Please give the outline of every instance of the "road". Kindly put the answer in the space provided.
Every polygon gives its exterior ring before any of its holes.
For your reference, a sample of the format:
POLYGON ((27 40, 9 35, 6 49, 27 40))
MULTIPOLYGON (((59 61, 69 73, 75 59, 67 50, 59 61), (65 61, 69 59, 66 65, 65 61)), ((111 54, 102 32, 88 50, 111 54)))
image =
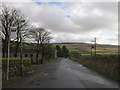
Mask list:
POLYGON ((24 77, 18 81, 15 82, 11 84, 8 85, 10 86, 4 86, 7 88, 118 88, 118 84, 115 82, 95 72, 83 66, 76 62, 66 58, 60 58, 60 60, 58 62, 50 64, 42 65, 38 65, 36 68, 36 72, 35 72, 32 74, 24 77))

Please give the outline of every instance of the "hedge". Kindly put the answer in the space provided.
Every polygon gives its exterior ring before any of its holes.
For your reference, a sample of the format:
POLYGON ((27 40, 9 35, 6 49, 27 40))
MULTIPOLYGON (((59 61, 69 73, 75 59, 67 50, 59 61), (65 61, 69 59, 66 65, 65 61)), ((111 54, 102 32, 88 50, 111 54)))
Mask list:
MULTIPOLYGON (((10 75, 13 75, 11 76, 16 75, 20 75, 21 65, 21 63, 20 58, 10 58, 9 65, 9 71, 10 75)), ((6 77, 7 67, 7 63, 8 59, 7 58, 3 58, 1 59, 2 61, 2 69, 3 79, 7 78, 6 77)), ((26 70, 31 67, 31 58, 23 58, 23 72, 25 73, 26 70)))

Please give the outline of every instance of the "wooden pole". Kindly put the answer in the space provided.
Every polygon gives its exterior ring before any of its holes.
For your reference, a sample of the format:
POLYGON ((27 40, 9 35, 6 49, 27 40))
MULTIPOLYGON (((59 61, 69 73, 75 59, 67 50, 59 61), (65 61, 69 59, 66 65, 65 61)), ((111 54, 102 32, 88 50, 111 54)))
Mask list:
POLYGON ((96 55, 96 37, 95 39, 95 57, 96 55))

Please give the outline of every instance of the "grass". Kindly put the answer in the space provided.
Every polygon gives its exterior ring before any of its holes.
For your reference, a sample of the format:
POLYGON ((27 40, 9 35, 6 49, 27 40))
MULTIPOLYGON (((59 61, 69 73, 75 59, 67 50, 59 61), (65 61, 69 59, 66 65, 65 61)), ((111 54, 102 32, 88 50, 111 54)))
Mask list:
POLYGON ((47 64, 54 63, 58 61, 58 59, 52 59, 48 60, 46 60, 42 63, 44 64, 47 64))
MULTIPOLYGON (((9 80, 4 80, 6 79, 2 80, 2 84, 5 85, 7 85, 21 79, 23 77, 15 75, 14 76, 10 76, 9 80)), ((31 74, 36 71, 32 68, 30 68, 26 71, 25 72, 24 74, 31 74)))
POLYGON ((4 85, 2 86, 7 85, 18 80, 22 78, 21 76, 12 76, 14 77, 10 77, 9 80, 2 80, 2 85, 4 85))
MULTIPOLYGON (((68 48, 69 52, 69 53, 73 53, 73 52, 81 54, 87 56, 85 55, 90 55, 91 51, 91 47, 90 49, 91 45, 92 44, 82 43, 74 43, 64 44, 60 43, 60 44, 53 44, 54 48, 56 45, 59 45, 61 47, 64 45, 68 48)), ((117 54, 118 50, 118 46, 111 45, 107 45, 97 44, 97 54, 100 55, 117 55, 118 53, 117 54)), ((94 54, 94 49, 93 52, 94 54)))
POLYGON ((83 56, 90 56, 92 54, 80 54, 83 56))
POLYGON ((115 52, 110 53, 108 52, 99 52, 96 54, 101 55, 117 55, 119 53, 115 52))
MULTIPOLYGON (((14 74, 15 73, 11 73, 10 75, 9 73, 9 80, 5 80, 7 79, 2 77, 2 81, 3 87, 5 84, 5 86, 10 84, 21 79, 22 77, 22 76, 14 74)), ((24 75, 33 74, 31 73, 35 72, 35 70, 33 66, 33 65, 29 66, 24 66, 23 70, 24 74, 24 75), (24 68, 25 68, 25 69, 24 70, 24 68)), ((19 68, 17 71, 19 72, 19 68)), ((2 76, 4 76, 3 74, 2 76)), ((5 73, 5 72, 4 71, 4 73, 5 73)), ((6 75, 5 76, 6 78, 6 75)))
MULTIPOLYGON (((20 60, 20 58, 16 57, 17 58, 12 57, 14 58, 10 58, 10 60, 20 60)), ((30 60, 32 59, 27 57, 26 59, 25 57, 21 59, 26 60, 30 60)), ((0 57, 0 60, 8 60, 8 58, 3 58, 1 59, 0 57)))
POLYGON ((118 71, 118 67, 117 55, 120 55, 120 53, 118 53, 118 46, 108 45, 98 45, 97 43, 97 51, 96 49, 97 53, 96 52, 97 57, 95 59, 94 56, 94 51, 93 49, 92 58, 91 55, 91 48, 90 50, 91 44, 85 44, 87 43, 82 44, 78 43, 80 44, 70 43, 72 44, 58 44, 61 48, 64 45, 68 48, 70 57, 72 57, 72 59, 78 62, 91 69, 104 75, 107 77, 108 77, 116 81, 119 79, 120 81, 120 76, 118 76, 118 72, 119 70, 120 71, 119 69, 118 71))
MULTIPOLYGON (((19 64, 20 58, 16 57, 18 58, 10 58, 10 64, 9 62, 10 68, 10 73, 9 77, 10 75, 10 80, 7 81, 6 78, 6 70, 7 62, 8 58, 1 58, 0 60, 2 60, 2 66, 1 64, 2 68, 2 74, 4 78, 2 78, 3 84, 4 85, 11 83, 14 81, 18 80, 19 79, 20 79, 19 73, 20 71, 20 62, 19 64)), ((29 74, 33 72, 33 70, 31 64, 31 58, 24 58, 23 56, 23 60, 24 68, 23 66, 24 74, 29 74)))
MULTIPOLYGON (((99 52, 95 54, 97 55, 118 55, 118 53, 109 53, 103 52, 99 52)), ((92 55, 89 53, 80 54, 83 56, 90 55, 88 56, 92 55)), ((92 53, 93 56, 94 54, 95 53, 92 53)))
POLYGON ((118 57, 114 55, 110 56, 112 55, 105 56, 101 55, 102 56, 95 56, 97 57, 92 56, 94 57, 88 56, 83 56, 77 57, 75 56, 70 58, 73 60, 78 62, 84 66, 89 68, 97 72, 102 74, 107 77, 111 78, 111 79, 116 81, 120 80, 120 77, 118 73, 119 72, 118 67, 118 57))

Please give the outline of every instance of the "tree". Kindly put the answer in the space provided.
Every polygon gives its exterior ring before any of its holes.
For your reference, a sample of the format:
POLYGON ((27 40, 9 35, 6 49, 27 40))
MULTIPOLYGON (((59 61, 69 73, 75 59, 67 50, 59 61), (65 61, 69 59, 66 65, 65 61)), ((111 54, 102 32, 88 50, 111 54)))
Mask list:
POLYGON ((1 7, 1 9, 2 11, 0 15, 0 19, 1 27, 0 25, 2 33, 4 34, 4 38, 2 38, 4 48, 3 46, 3 57, 7 57, 7 51, 8 45, 7 47, 8 43, 8 40, 10 36, 9 35, 10 30, 11 28, 10 27, 14 26, 15 20, 14 22, 14 17, 12 16, 15 16, 17 12, 16 11, 16 10, 8 8, 8 7, 5 6, 1 7))
POLYGON ((42 63, 43 58, 44 54, 43 52, 44 50, 44 45, 50 42, 48 41, 51 39, 50 32, 49 32, 43 28, 38 27, 38 28, 33 27, 30 31, 29 34, 29 36, 35 40, 36 44, 36 62, 37 64, 39 60, 39 56, 41 52, 41 65, 42 63))
POLYGON ((26 29, 27 25, 27 19, 26 21, 24 17, 19 15, 18 13, 16 16, 16 25, 15 23, 16 27, 16 38, 13 40, 16 40, 15 47, 15 51, 14 56, 17 57, 18 49, 20 45, 21 42, 24 41, 25 37, 27 33, 27 30, 29 29, 26 29), (21 36, 22 36, 22 37, 21 38, 21 36))
POLYGON ((61 49, 59 45, 56 45, 57 55, 59 57, 61 57, 61 49))
MULTIPOLYGON (((24 39, 26 33, 24 32, 23 34, 21 30, 27 25, 27 22, 20 13, 21 12, 13 8, 8 7, 3 5, 1 8, 0 19, 0 24, 1 32, 3 35, 2 42, 3 48, 2 46, 3 52, 3 57, 8 57, 9 59, 9 53, 8 55, 9 51, 9 47, 8 43, 12 40, 10 39, 11 31, 13 28, 14 26, 14 28, 17 33, 16 34, 16 38, 12 41, 16 40, 16 42, 11 44, 14 44, 15 53, 15 57, 17 57, 18 50, 19 44, 20 46, 20 55, 21 71, 21 76, 23 73, 23 67, 22 52, 22 42, 24 39)), ((7 70, 9 70, 9 64, 7 64, 8 66, 7 70)), ((9 71, 8 72, 9 74, 9 71)))
POLYGON ((66 58, 68 57, 68 54, 69 52, 65 45, 62 47, 62 56, 66 58))
POLYGON ((52 45, 53 44, 44 44, 43 47, 43 58, 48 60, 52 58, 55 58, 55 50, 52 45))
POLYGON ((16 40, 16 49, 15 47, 16 52, 15 52, 17 55, 17 51, 20 43, 19 44, 20 38, 20 31, 25 25, 26 27, 27 22, 26 21, 22 16, 19 11, 13 8, 8 7, 3 5, 1 8, 0 20, 0 24, 1 32, 4 36, 2 39, 3 49, 3 57, 7 57, 8 43, 8 41, 10 37, 10 34, 9 36, 11 29, 11 27, 16 27, 17 36, 16 34, 17 37, 16 40))

